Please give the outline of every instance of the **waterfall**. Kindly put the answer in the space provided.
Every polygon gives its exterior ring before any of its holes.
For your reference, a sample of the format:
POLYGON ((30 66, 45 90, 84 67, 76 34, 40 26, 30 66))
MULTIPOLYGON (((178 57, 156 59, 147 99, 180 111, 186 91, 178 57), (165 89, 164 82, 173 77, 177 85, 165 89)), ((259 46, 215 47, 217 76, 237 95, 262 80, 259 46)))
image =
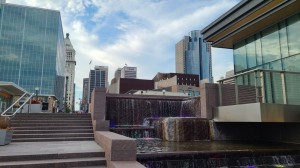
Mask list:
POLYGON ((106 120, 110 120, 111 125, 142 125, 145 118, 173 117, 194 117, 199 116, 200 110, 200 99, 196 98, 187 100, 174 99, 174 100, 170 99, 166 100, 162 99, 146 99, 128 98, 112 97, 108 97, 106 105, 107 109, 106 110, 106 120))

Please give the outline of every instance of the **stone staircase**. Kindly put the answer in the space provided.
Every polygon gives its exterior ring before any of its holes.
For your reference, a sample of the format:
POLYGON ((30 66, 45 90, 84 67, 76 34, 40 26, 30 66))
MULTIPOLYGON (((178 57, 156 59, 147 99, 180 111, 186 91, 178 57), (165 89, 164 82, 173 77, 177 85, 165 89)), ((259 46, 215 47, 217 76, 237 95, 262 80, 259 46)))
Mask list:
POLYGON ((84 153, 66 153, 54 154, 56 153, 50 154, 38 154, 22 155, 4 156, 0 156, 0 168, 48 168, 53 167, 57 168, 78 167, 92 167, 105 168, 106 162, 105 158, 104 157, 104 152, 88 152, 84 153))
POLYGON ((34 113, 30 114, 18 114, 11 120, 11 125, 14 129, 13 139, 12 142, 31 142, 54 141, 77 141, 94 140, 92 124, 91 118, 90 114, 57 114, 45 113, 47 114, 39 113, 34 113))
POLYGON ((75 167, 80 168, 95 167, 102 168, 106 167, 106 163, 104 150, 94 142, 94 137, 91 118, 90 114, 62 114, 40 113, 35 113, 33 114, 18 114, 11 120, 11 126, 14 128, 13 139, 11 144, 4 146, 0 146, 0 167, 11 168, 44 168, 53 167, 58 168, 75 167))

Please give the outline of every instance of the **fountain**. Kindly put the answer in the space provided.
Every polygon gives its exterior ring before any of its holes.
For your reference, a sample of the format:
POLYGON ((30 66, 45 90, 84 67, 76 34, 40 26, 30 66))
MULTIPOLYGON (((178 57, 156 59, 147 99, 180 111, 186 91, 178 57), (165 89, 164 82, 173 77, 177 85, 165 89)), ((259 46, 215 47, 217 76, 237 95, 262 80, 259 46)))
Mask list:
POLYGON ((150 168, 169 167, 191 168, 206 167, 265 167, 300 166, 300 146, 296 144, 291 144, 260 141, 261 135, 266 131, 262 128, 267 128, 266 124, 250 123, 238 123, 239 127, 234 123, 215 123, 210 120, 200 118, 201 114, 200 109, 200 98, 195 98, 189 99, 181 98, 138 96, 114 96, 110 95, 106 97, 106 114, 105 119, 110 121, 110 131, 136 139, 137 149, 137 160, 145 166, 150 168), (237 132, 233 136, 229 132, 237 132), (228 141, 228 139, 233 139, 236 141, 228 141))
POLYGON ((172 100, 159 98, 155 99, 151 99, 123 98, 107 97, 107 101, 106 105, 107 109, 106 114, 106 119, 109 120, 112 126, 117 125, 142 125, 145 118, 171 117, 195 117, 200 115, 200 98, 178 99, 172 100))

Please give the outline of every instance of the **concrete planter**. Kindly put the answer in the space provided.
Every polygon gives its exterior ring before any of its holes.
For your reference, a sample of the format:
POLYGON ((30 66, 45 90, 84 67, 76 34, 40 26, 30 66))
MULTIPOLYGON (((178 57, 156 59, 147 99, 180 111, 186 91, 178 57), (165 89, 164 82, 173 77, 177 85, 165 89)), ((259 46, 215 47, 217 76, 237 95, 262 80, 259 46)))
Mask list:
POLYGON ((0 146, 9 144, 10 143, 12 139, 13 131, 11 130, 4 130, 0 129, 0 146))
POLYGON ((34 104, 28 105, 27 103, 23 108, 22 113, 28 113, 28 106, 30 106, 30 109, 31 107, 30 113, 38 113, 42 112, 42 104, 34 104))

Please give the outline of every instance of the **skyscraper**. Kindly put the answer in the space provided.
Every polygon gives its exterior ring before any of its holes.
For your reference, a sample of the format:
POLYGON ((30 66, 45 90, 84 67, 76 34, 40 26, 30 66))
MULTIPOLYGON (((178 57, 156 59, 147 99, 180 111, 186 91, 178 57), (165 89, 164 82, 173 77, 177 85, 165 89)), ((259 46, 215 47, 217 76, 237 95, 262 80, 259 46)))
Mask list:
POLYGON ((121 70, 121 78, 127 78, 136 79, 137 77, 137 67, 128 67, 126 64, 121 70))
POLYGON ((76 64, 75 57, 76 52, 73 47, 69 37, 69 33, 66 34, 65 43, 66 53, 67 57, 66 64, 66 78, 67 78, 66 82, 67 88, 65 92, 66 98, 65 97, 67 107, 72 111, 74 110, 74 105, 75 99, 74 101, 75 91, 74 84, 75 72, 75 68, 76 64))
POLYGON ((107 88, 108 86, 108 67, 106 66, 95 66, 94 70, 90 70, 89 77, 89 94, 88 96, 89 100, 89 104, 91 101, 91 97, 92 91, 93 91, 95 87, 102 87, 107 88))
POLYGON ((184 38, 177 43, 176 46, 176 73, 184 73, 186 72, 185 59, 185 54, 188 47, 189 38, 188 36, 184 36, 184 38))
POLYGON ((210 44, 203 41, 202 35, 201 35, 199 30, 194 30, 189 33, 189 36, 184 36, 184 38, 176 44, 176 72, 179 73, 191 74, 195 74, 199 75, 199 80, 208 79, 211 83, 212 81, 212 76, 211 49, 210 44))
POLYGON ((61 104, 64 96, 65 68, 66 56, 64 43, 63 30, 61 20, 60 12, 55 10, 51 10, 4 3, 0 5, 0 80, 13 82, 22 87, 30 92, 34 93, 36 88, 40 96, 44 97, 44 100, 48 100, 48 96, 55 96, 61 104))
POLYGON ((114 78, 117 79, 121 77, 121 74, 122 68, 119 68, 115 71, 114 78))
POLYGON ((85 112, 89 111, 88 110, 88 103, 89 87, 89 78, 84 78, 83 81, 83 93, 81 102, 81 106, 80 109, 85 112))

